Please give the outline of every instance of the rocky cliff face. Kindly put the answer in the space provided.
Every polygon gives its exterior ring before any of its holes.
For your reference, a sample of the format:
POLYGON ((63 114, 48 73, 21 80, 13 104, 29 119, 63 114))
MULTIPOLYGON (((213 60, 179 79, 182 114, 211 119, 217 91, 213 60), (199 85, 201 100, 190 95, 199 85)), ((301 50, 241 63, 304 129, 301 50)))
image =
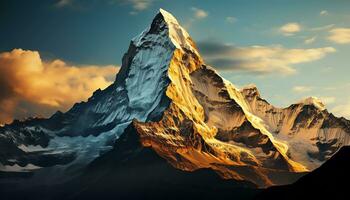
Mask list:
POLYGON ((112 148, 115 142, 128 126, 134 126, 142 145, 151 149, 170 163, 173 167, 190 172, 205 168, 217 172, 222 178, 249 181, 261 187, 290 182, 289 176, 297 172, 306 172, 318 166, 336 152, 339 147, 349 144, 350 122, 342 118, 337 118, 327 112, 320 103, 311 99, 284 109, 274 107, 260 97, 258 90, 254 87, 239 89, 223 78, 212 68, 206 65, 189 35, 171 14, 161 9, 154 19, 150 27, 132 40, 128 51, 123 58, 123 63, 114 83, 106 89, 96 91, 88 101, 77 104, 67 113, 57 113, 48 119, 34 119, 23 122, 19 122, 0 128, 0 145, 3 149, 0 153, 0 171, 21 171, 38 172, 51 170, 64 172, 83 167, 112 148))

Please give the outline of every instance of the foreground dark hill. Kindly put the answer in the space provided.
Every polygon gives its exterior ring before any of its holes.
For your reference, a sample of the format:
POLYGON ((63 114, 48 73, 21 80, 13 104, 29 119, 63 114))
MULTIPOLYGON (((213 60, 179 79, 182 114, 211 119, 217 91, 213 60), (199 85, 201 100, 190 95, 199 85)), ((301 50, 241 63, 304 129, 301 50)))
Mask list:
POLYGON ((143 147, 140 143, 137 133, 133 127, 129 127, 117 143, 115 149, 93 162, 84 175, 70 184, 81 189, 81 183, 84 183, 83 190, 74 191, 72 196, 68 197, 70 199, 95 199, 99 198, 106 199, 192 199, 202 195, 204 199, 222 198, 231 197, 241 199, 251 199, 254 195, 256 190, 254 185, 243 181, 225 180, 213 171, 208 169, 202 169, 192 172, 187 172, 174 168, 164 159, 158 156, 152 149, 143 147))
POLYGON ((42 185, 33 187, 17 188, 10 185, 0 185, 1 199, 89 199, 193 199, 201 196, 201 199, 210 199, 231 197, 237 199, 251 199, 256 193, 255 185, 243 181, 225 180, 213 171, 208 169, 202 169, 192 172, 187 172, 174 168, 164 159, 158 156, 152 149, 143 147, 133 126, 129 126, 125 131, 121 138, 116 143, 114 149, 97 159, 86 168, 83 173, 68 183, 54 185, 49 187, 42 185))
POLYGON ((347 147, 343 147, 329 160, 319 168, 301 178, 295 183, 291 185, 283 186, 272 187, 264 191, 258 195, 256 199, 266 200, 283 199, 303 199, 306 197, 311 197, 319 199, 325 199, 344 200, 349 199, 350 162, 350 148, 348 145, 347 147))

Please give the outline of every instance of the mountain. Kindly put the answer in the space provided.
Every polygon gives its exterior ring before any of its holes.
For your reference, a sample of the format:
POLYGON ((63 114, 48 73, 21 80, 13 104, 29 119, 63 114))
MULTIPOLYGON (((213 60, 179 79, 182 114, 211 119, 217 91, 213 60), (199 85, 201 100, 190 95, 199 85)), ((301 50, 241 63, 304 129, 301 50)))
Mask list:
POLYGON ((345 147, 342 147, 338 152, 319 168, 301 178, 293 184, 284 186, 278 186, 272 187, 268 189, 257 195, 256 199, 268 199, 270 200, 283 198, 284 199, 295 199, 309 197, 313 197, 319 199, 336 199, 340 200, 344 199, 348 199, 348 187, 347 183, 350 177, 348 170, 350 167, 350 147, 349 146, 345 147))
POLYGON ((232 197, 239 199, 252 199, 258 191, 255 188, 254 184, 244 181, 225 180, 219 177, 213 170, 207 169, 200 169, 193 172, 182 171, 171 166, 166 160, 159 156, 151 148, 143 147, 139 141, 139 137, 133 126, 128 126, 125 130, 124 134, 117 140, 114 148, 98 158, 91 163, 83 170, 81 175, 63 183, 57 183, 52 186, 42 185, 31 187, 29 186, 19 189, 12 184, 1 185, 0 190, 2 199, 64 199, 146 199, 192 199, 198 197, 199 193, 205 199, 232 197))
POLYGON ((321 165, 325 161, 327 160, 344 145, 350 145, 350 121, 342 117, 338 118, 327 111, 323 103, 318 99, 314 97, 310 97, 286 108, 276 108, 261 97, 259 92, 255 86, 243 88, 242 91, 249 105, 253 114, 263 120, 269 132, 273 133, 274 137, 277 139, 285 141, 289 148, 288 151, 291 159, 304 165, 310 170, 313 170, 321 165))
POLYGON ((58 112, 48 119, 31 119, 22 122, 18 121, 0 128, 0 169, 3 173, 0 185, 17 184, 27 187, 40 187, 44 185, 67 183, 87 176, 85 170, 98 161, 105 160, 106 165, 116 151, 126 152, 126 155, 136 156, 118 146, 120 137, 130 133, 129 128, 136 134, 137 143, 131 152, 137 151, 140 145, 143 152, 152 152, 152 157, 158 156, 169 165, 166 171, 172 166, 176 173, 171 170, 170 174, 184 173, 189 176, 202 172, 218 174, 223 180, 230 180, 254 187, 265 187, 293 182, 306 172, 319 166, 333 155, 341 146, 349 145, 350 122, 343 118, 337 118, 324 109, 323 105, 315 99, 311 98, 285 108, 276 108, 260 97, 258 90, 253 85, 240 90, 219 75, 214 68, 206 65, 189 35, 171 14, 161 9, 147 29, 133 39, 123 58, 121 68, 114 83, 104 90, 97 90, 87 101, 76 104, 66 113, 58 112))

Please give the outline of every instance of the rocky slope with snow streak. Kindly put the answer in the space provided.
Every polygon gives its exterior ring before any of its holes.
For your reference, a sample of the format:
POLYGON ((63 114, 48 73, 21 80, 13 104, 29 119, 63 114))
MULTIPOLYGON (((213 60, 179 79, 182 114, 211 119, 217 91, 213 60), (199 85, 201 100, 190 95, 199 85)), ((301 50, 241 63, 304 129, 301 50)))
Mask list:
POLYGON ((289 154, 292 159, 305 165, 310 171, 320 166, 323 162, 327 160, 343 146, 350 144, 350 121, 343 118, 339 118, 328 112, 322 102, 318 99, 314 97, 310 97, 286 108, 279 108, 275 107, 262 98, 256 86, 252 86, 241 89, 242 93, 245 97, 253 114, 257 116, 263 120, 266 127, 273 135, 276 138, 281 140, 289 146, 289 154))

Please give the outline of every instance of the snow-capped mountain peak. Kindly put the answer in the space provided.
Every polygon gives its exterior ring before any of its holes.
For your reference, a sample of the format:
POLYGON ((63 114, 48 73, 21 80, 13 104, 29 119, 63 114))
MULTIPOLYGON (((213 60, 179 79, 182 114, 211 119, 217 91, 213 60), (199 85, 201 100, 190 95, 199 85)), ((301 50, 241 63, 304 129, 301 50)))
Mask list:
POLYGON ((194 44, 187 31, 181 26, 180 25, 177 20, 173 15, 166 11, 160 8, 159 13, 161 14, 169 29, 169 36, 173 43, 177 48, 184 48, 191 51, 196 54, 199 55, 196 48, 195 49, 194 44))
POLYGON ((240 89, 240 92, 244 94, 247 97, 251 98, 260 97, 260 93, 256 85, 254 84, 250 84, 246 86, 245 86, 240 89))
POLYGON ((306 105, 312 105, 321 110, 325 110, 326 108, 325 104, 319 99, 316 97, 309 97, 304 99, 300 101, 299 100, 299 104, 306 105))
MULTIPOLYGON (((177 49, 181 49, 189 51, 199 56, 198 52, 190 36, 186 30, 181 26, 180 25, 177 20, 173 15, 166 11, 160 8, 159 12, 154 19, 149 29, 147 29, 138 36, 133 39, 134 45, 138 46, 142 40, 147 40, 144 36, 151 34, 161 35, 167 37, 171 40, 171 42, 177 49)), ((147 36, 148 40, 152 40, 152 37, 148 37, 147 36)))

